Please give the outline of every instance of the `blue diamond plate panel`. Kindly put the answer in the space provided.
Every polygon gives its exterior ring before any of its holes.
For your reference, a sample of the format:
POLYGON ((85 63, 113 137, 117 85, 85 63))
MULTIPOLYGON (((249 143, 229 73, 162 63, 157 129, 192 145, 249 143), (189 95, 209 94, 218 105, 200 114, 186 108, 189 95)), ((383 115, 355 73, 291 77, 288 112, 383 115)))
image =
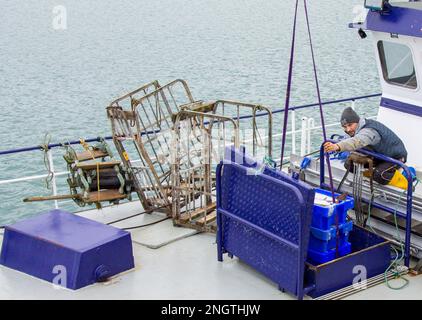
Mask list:
POLYGON ((222 260, 222 254, 226 252, 239 258, 267 276, 277 283, 279 287, 301 298, 303 297, 303 288, 304 266, 309 239, 311 221, 314 196, 314 189, 307 185, 292 179, 287 175, 274 169, 267 168, 257 171, 260 167, 259 163, 250 158, 245 162, 246 155, 243 150, 230 149, 226 154, 226 161, 218 166, 217 175, 217 221, 218 227, 217 236, 219 260, 222 260), (235 157, 237 164, 232 161, 235 157))

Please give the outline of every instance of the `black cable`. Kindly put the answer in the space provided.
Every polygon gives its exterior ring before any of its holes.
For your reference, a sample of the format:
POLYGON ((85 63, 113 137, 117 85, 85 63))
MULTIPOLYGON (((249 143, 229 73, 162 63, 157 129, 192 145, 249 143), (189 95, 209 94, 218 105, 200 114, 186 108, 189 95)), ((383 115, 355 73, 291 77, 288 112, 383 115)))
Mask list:
POLYGON ((116 223, 132 218, 146 213, 150 213, 156 210, 161 209, 167 207, 168 207, 168 205, 164 205, 166 206, 163 206, 148 210, 135 214, 131 216, 130 216, 117 220, 107 223, 107 225, 110 225, 116 223))
POLYGON ((317 153, 321 151, 319 150, 320 149, 316 150, 310 153, 304 155, 304 157, 306 157, 317 153))
POLYGON ((123 230, 129 230, 139 228, 150 226, 156 224, 157 224, 166 220, 171 219, 171 217, 167 217, 165 218, 160 220, 147 224, 136 226, 129 227, 125 228, 120 228, 123 230))
MULTIPOLYGON (((165 218, 160 220, 147 224, 136 226, 129 227, 123 228, 120 229, 124 230, 129 230, 139 228, 150 226, 156 224, 157 224, 164 221, 173 218, 171 217, 167 217, 165 218)), ((183 211, 183 212, 180 213, 182 214, 187 213, 185 212, 187 211, 183 211)))
MULTIPOLYGON (((306 157, 317 153, 321 151, 319 150, 320 149, 316 150, 310 153, 304 155, 303 157, 306 157)), ((292 161, 288 160, 281 165, 283 166, 290 163, 292 161)), ((320 157, 316 158, 316 160, 320 159, 318 158, 320 157)))
POLYGON ((346 171, 339 185, 338 184, 337 192, 341 193, 341 188, 345 181, 348 176, 348 175, 350 172, 350 160, 347 164, 346 171))

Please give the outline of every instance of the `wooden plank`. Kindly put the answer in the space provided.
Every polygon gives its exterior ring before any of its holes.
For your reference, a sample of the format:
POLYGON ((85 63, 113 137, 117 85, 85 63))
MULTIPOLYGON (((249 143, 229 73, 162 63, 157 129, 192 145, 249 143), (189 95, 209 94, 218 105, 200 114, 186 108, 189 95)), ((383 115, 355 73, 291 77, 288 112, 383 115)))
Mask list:
POLYGON ((39 196, 30 197, 26 198, 23 199, 23 202, 31 202, 42 201, 57 200, 70 199, 81 198, 81 196, 80 194, 76 194, 70 195, 71 194, 67 194, 65 195, 39 196))
POLYGON ((190 217, 193 219, 202 214, 205 212, 208 214, 210 212, 216 209, 216 203, 213 203, 204 208, 199 208, 192 212, 191 213, 190 215, 187 213, 181 215, 179 219, 180 222, 184 223, 188 222, 190 217))
POLYGON ((83 161, 92 160, 94 156, 94 158, 102 158, 108 156, 108 153, 104 152, 100 150, 92 150, 91 152, 87 151, 86 151, 79 153, 76 154, 76 157, 78 161, 83 161))
POLYGON ((99 192, 95 191, 88 193, 88 197, 87 198, 83 198, 84 202, 88 202, 89 203, 94 202, 109 201, 121 199, 126 198, 126 194, 122 194, 116 189, 111 189, 107 190, 102 190, 99 192))
POLYGON ((97 163, 98 163, 99 168, 103 168, 112 167, 120 164, 120 161, 110 161, 108 162, 99 162, 84 163, 80 163, 76 164, 77 168, 80 168, 84 170, 88 170, 97 169, 97 163))
POLYGON ((201 225, 202 226, 211 222, 215 220, 216 220, 216 213, 214 210, 214 212, 207 214, 207 216, 197 220, 196 223, 197 225, 201 225))

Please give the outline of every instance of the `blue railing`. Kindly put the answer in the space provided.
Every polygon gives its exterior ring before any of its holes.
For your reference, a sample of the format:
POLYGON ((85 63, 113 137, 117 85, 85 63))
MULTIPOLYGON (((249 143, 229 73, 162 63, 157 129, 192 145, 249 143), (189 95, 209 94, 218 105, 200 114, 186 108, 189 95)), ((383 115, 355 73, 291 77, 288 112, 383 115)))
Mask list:
MULTIPOLYGON (((373 94, 348 98, 343 99, 333 100, 322 102, 322 105, 328 105, 359 100, 371 98, 381 96, 379 92, 378 94, 373 94)), ((37 150, 43 150, 45 146, 41 145, 36 146, 19 148, 0 151, 0 155, 12 154, 26 152, 37 150)), ((289 108, 289 111, 293 111, 307 108, 314 107, 319 105, 319 103, 307 104, 289 108)), ((62 143, 52 143, 47 145, 48 149, 64 146, 62 143)), ((253 116, 251 115, 246 116, 234 117, 233 120, 240 120, 250 118, 253 116)), ((100 141, 100 137, 95 138, 90 138, 84 140, 87 142, 91 142, 100 141)), ((65 144, 73 145, 80 144, 79 139, 74 141, 66 142, 65 144)), ((284 109, 276 109, 272 111, 272 114, 280 113, 284 112, 284 109)), ((261 113, 257 113, 255 117, 259 117, 267 115, 267 112, 263 112, 261 113)), ((111 135, 103 138, 110 141, 112 139, 111 135)))
MULTIPOLYGON (((405 259, 405 265, 409 268, 410 261, 411 231, 412 214, 413 192, 413 186, 412 175, 408 167, 402 162, 396 159, 391 158, 381 154, 373 152, 369 150, 363 149, 359 149, 358 151, 363 154, 370 156, 380 160, 394 164, 397 166, 402 168, 406 174, 408 182, 406 197, 406 213, 401 212, 371 200, 362 199, 362 201, 369 204, 370 203, 372 207, 374 207, 398 216, 406 220, 405 237, 404 253, 405 259)), ((324 149, 322 144, 320 148, 320 188, 330 188, 330 186, 325 183, 325 162, 321 159, 324 159, 324 149)), ((335 143, 339 141, 333 140, 328 140, 335 143)))
MULTIPOLYGON (((34 151, 42 151, 46 152, 48 162, 50 170, 48 174, 25 176, 4 180, 0 180, 0 186, 13 183, 18 183, 27 181, 44 179, 51 175, 52 195, 57 195, 57 187, 56 178, 59 177, 68 175, 68 171, 54 171, 53 150, 64 145, 76 145, 80 144, 80 140, 75 140, 73 141, 67 141, 64 143, 53 143, 28 147, 18 148, 0 151, 0 156, 15 154, 34 151)), ((370 95, 359 96, 343 99, 326 101, 321 104, 325 105, 330 105, 345 102, 351 102, 381 96, 381 94, 372 94, 370 95)), ((295 143, 295 136, 296 132, 294 122, 295 114, 295 110, 305 109, 318 106, 317 102, 312 104, 308 104, 297 106, 290 108, 292 112, 292 131, 290 132, 292 135, 292 149, 295 143)), ((107 137, 88 138, 84 140, 87 142, 92 142, 101 141, 101 139, 112 140, 112 136, 105 136, 107 137)), ((59 208, 59 203, 64 203, 72 200, 62 200, 64 201, 54 200, 54 204, 56 208, 59 208)), ((277 109, 272 111, 272 113, 280 113, 284 112, 284 109, 277 109)), ((249 118, 253 116, 246 116, 244 117, 234 117, 233 120, 249 118)), ((267 112, 263 112, 255 114, 259 117, 267 115, 267 112)), ((147 134, 152 131, 141 132, 141 135, 147 134)), ((134 163, 142 160, 133 160, 134 163)), ((311 129, 316 130, 319 128, 315 127, 311 129)))

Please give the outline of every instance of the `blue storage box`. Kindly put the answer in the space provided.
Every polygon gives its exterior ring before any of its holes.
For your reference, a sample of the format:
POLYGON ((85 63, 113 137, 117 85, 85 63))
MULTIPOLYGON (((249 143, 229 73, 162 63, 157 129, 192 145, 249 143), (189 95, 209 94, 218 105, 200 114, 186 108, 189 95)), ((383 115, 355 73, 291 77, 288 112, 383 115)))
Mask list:
MULTIPOLYGON (((330 229, 326 230, 322 230, 317 228, 311 227, 310 229, 311 231, 309 245, 309 249, 324 252, 332 249, 336 247, 337 243, 337 229, 334 225, 330 229)), ((341 246, 348 241, 348 237, 350 232, 353 228, 353 221, 349 221, 340 225, 339 226, 339 237, 338 242, 340 247, 341 246)))
MULTIPOLYGON (((336 224, 336 215, 338 218, 338 224, 342 224, 346 222, 347 212, 354 207, 354 202, 353 197, 347 196, 345 200, 337 204, 334 204, 330 206, 323 206, 314 204, 313 214, 311 226, 320 229, 328 230, 331 226, 336 224)), ((316 197, 318 193, 331 197, 332 195, 331 191, 320 189, 316 189, 315 193, 316 197)), ((335 197, 337 197, 341 194, 335 193, 335 197)))
POLYGON ((322 230, 311 227, 311 232, 309 244, 307 261, 318 264, 330 261, 348 254, 351 252, 351 245, 349 241, 349 234, 353 229, 353 221, 349 221, 339 226, 340 231, 337 244, 337 228, 334 226, 327 230, 322 230), (337 248, 337 254, 335 253, 337 248))
POLYGON ((0 264, 5 266, 71 289, 77 289, 107 278, 134 267, 134 261, 130 233, 113 227, 60 210, 53 210, 5 227, 5 231, 0 259, 0 264))
POLYGON ((338 253, 336 256, 336 248, 331 249, 326 251, 320 251, 309 249, 308 248, 308 252, 307 261, 314 264, 320 264, 328 262, 351 253, 351 243, 349 242, 342 242, 344 243, 339 244, 338 249, 338 253))

